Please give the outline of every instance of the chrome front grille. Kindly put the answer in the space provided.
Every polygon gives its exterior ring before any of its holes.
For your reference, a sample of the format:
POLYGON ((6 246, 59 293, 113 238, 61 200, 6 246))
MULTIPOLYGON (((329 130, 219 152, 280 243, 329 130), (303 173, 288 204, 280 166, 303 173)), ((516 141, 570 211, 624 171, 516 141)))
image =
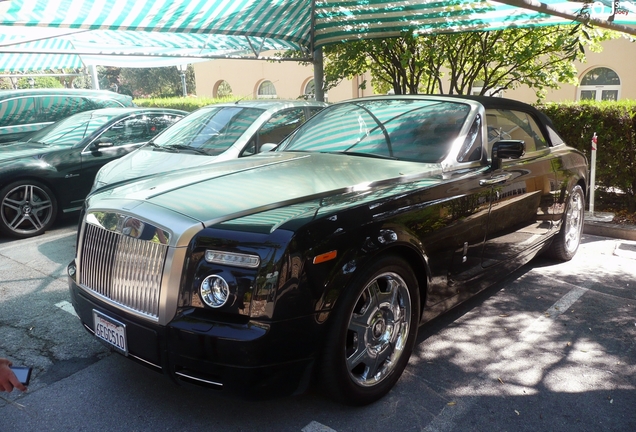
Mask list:
POLYGON ((79 282, 82 287, 94 292, 118 305, 153 319, 158 319, 161 280, 168 247, 167 245, 128 236, 121 233, 85 222, 79 266, 79 282))

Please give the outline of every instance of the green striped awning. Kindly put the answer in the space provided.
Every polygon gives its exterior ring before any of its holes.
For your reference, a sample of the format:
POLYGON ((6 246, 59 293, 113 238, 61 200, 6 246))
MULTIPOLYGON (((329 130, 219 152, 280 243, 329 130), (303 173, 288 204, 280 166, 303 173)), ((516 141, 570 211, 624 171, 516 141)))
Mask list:
POLYGON ((238 56, 260 58, 265 50, 301 50, 308 56, 316 47, 345 40, 396 36, 406 31, 418 34, 491 30, 504 28, 571 24, 576 17, 587 19, 594 24, 635 34, 636 14, 636 0, 598 0, 586 6, 583 2, 559 0, 451 0, 447 1, 427 0, 0 0, 0 70, 18 70, 50 68, 52 64, 73 66, 93 64, 127 66, 148 66, 147 62, 178 64, 213 58, 238 56))

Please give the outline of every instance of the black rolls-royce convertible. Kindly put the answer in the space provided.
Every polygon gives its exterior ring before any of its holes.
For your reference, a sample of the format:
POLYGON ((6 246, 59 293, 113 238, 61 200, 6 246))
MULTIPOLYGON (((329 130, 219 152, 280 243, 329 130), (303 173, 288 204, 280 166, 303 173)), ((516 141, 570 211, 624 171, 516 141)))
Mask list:
POLYGON ((563 142, 548 118, 527 104, 499 98, 436 96, 370 97, 335 104, 322 111, 290 135, 274 151, 113 186, 88 196, 80 225, 76 258, 68 267, 72 303, 86 329, 119 352, 173 378, 176 382, 204 385, 223 393, 255 398, 299 393, 314 383, 339 402, 355 405, 369 404, 389 392, 402 373, 413 350, 419 325, 460 303, 543 252, 559 260, 570 260, 578 249, 583 225, 587 170, 586 157, 563 142))

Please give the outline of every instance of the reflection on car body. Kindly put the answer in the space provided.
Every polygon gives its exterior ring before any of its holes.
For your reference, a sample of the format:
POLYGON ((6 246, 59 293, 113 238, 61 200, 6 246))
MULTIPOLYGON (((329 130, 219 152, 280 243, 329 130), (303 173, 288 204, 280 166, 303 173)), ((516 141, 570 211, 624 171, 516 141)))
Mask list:
POLYGON ((109 91, 59 88, 60 89, 36 89, 0 90, 0 143, 23 140, 30 134, 48 125, 80 112, 101 108, 116 107, 131 107, 135 106, 130 96, 120 94, 109 91))
POLYGON ((72 303, 86 329, 95 332, 94 310, 125 327, 128 356, 169 375, 178 383, 194 383, 250 398, 298 393, 314 383, 335 399, 350 404, 368 404, 384 396, 398 380, 414 347, 418 326, 463 301, 543 252, 561 260, 571 259, 578 249, 583 222, 587 166, 585 156, 561 142, 549 119, 526 104, 499 98, 435 96, 369 97, 328 106, 284 140, 276 151, 105 188, 89 197, 78 236, 77 258, 68 267, 72 303), (96 217, 115 220, 131 217, 164 230, 170 236, 167 244, 126 236, 115 228, 94 221, 96 217))

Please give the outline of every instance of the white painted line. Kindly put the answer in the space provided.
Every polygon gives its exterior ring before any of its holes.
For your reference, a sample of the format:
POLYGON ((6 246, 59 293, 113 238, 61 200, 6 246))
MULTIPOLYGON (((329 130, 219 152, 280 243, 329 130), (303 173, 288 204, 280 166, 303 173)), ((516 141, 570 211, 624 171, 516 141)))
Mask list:
POLYGON ((618 241, 615 248, 613 255, 625 258, 636 259, 636 242, 626 241, 618 241))
POLYGON ((303 432, 337 432, 333 429, 329 428, 329 427, 315 421, 313 421, 310 423, 302 429, 300 430, 303 432))
MULTIPOLYGON (((521 334, 518 341, 502 351, 498 357, 504 359, 514 358, 520 353, 532 348, 532 343, 548 331, 558 316, 562 314, 574 304, 588 289, 580 287, 575 287, 544 312, 543 315, 534 320, 521 334)), ((453 400, 457 403, 451 408, 445 407, 440 414, 435 417, 433 421, 424 428, 424 431, 431 432, 435 432, 452 431, 462 429, 457 426, 461 421, 462 417, 480 400, 479 396, 471 396, 453 400)), ((476 378, 467 383, 466 387, 479 388, 484 379, 476 378)))
POLYGON ((74 309, 72 305, 67 301, 63 301, 56 304, 54 305, 57 307, 79 318, 74 309))
POLYGON ((583 295, 588 289, 580 287, 576 287, 567 293, 553 305, 543 313, 545 314, 538 318, 525 330, 521 333, 520 338, 523 343, 530 343, 535 341, 543 334, 544 334, 553 323, 556 318, 563 313, 583 295))

